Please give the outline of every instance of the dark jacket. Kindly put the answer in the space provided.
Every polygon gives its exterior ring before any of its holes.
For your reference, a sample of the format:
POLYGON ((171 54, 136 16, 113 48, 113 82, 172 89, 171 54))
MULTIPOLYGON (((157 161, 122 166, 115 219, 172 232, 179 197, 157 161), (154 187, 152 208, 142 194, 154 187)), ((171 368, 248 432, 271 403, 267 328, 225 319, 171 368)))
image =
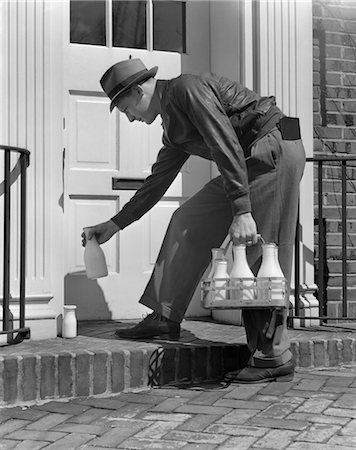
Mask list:
POLYGON ((162 197, 175 178, 190 155, 197 155, 206 159, 215 161, 223 180, 226 194, 231 203, 233 216, 251 211, 246 163, 245 158, 254 142, 272 129, 283 114, 275 105, 275 97, 261 97, 256 93, 237 83, 223 77, 218 77, 212 74, 206 74, 201 76, 191 75, 183 75, 169 81, 157 80, 157 88, 161 93, 162 123, 164 131, 163 136, 163 145, 153 166, 151 174, 131 199, 112 220, 122 229, 139 218, 154 206, 162 197))

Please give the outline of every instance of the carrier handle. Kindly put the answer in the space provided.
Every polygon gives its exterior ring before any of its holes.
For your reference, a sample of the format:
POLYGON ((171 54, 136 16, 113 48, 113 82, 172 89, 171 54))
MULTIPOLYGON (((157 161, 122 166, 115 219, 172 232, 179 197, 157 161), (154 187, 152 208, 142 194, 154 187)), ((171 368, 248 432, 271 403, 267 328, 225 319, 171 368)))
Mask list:
MULTIPOLYGON (((233 241, 230 238, 225 246, 224 245, 222 246, 224 253, 224 255, 225 257, 229 249, 230 245, 233 241)), ((260 240, 261 244, 265 244, 265 240, 263 238, 261 234, 257 234, 257 244, 260 240)), ((248 243, 247 245, 249 245, 248 243)))

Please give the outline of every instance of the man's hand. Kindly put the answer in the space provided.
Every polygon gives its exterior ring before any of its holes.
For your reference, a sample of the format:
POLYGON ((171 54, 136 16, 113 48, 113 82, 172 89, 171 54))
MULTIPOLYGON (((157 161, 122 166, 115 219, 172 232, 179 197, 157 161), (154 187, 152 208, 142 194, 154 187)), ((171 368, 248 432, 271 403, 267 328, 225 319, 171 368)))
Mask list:
POLYGON ((252 245, 257 243, 257 227, 251 213, 246 213, 238 216, 235 216, 229 230, 229 233, 234 245, 239 244, 245 244, 252 245))
POLYGON ((95 235, 97 242, 100 244, 104 243, 110 239, 114 234, 121 229, 111 220, 91 227, 85 228, 85 232, 83 232, 81 236, 82 238, 82 244, 85 248, 87 238, 89 240, 95 235))

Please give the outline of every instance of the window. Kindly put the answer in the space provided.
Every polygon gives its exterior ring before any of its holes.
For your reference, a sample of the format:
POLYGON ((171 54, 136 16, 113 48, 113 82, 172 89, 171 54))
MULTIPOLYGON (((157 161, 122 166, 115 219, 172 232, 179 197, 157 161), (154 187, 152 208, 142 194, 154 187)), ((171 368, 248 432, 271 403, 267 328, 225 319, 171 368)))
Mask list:
POLYGON ((185 51, 185 3, 177 1, 153 1, 153 50, 174 51, 184 53, 185 51))
POLYGON ((169 0, 70 0, 70 43, 83 44, 155 50, 184 53, 186 49, 186 10, 184 1, 169 0))
POLYGON ((112 19, 113 27, 113 46, 118 47, 138 48, 143 49, 147 48, 146 37, 147 34, 146 29, 146 1, 131 1, 113 0, 113 7, 112 11, 113 21, 112 19))
POLYGON ((106 46, 106 5, 105 0, 77 0, 75 1, 70 1, 70 42, 73 43, 99 45, 106 46))

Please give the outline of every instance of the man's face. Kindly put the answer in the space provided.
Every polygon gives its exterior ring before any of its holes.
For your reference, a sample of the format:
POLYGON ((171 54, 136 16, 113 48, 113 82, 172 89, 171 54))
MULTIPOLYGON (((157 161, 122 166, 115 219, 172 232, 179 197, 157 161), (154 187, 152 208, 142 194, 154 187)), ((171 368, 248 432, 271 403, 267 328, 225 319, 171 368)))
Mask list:
POLYGON ((116 100, 115 105, 120 111, 126 115, 130 122, 137 121, 145 122, 147 124, 151 124, 155 119, 157 115, 152 110, 150 107, 152 97, 147 93, 143 90, 142 86, 135 86, 127 93, 121 96, 116 100))

